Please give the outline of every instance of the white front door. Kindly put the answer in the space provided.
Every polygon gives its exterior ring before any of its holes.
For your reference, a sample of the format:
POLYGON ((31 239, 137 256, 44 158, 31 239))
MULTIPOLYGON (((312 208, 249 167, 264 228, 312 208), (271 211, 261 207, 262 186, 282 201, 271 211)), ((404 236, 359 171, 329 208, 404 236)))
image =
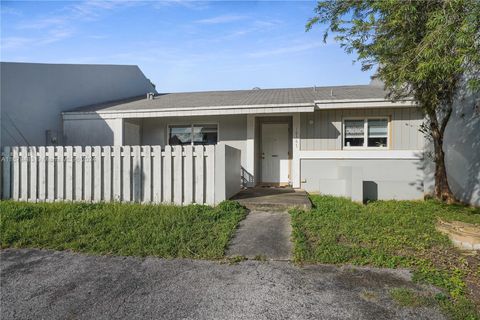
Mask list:
POLYGON ((261 134, 262 140, 262 151, 261 155, 262 159, 262 183, 288 183, 289 168, 288 141, 288 124, 262 124, 261 134))

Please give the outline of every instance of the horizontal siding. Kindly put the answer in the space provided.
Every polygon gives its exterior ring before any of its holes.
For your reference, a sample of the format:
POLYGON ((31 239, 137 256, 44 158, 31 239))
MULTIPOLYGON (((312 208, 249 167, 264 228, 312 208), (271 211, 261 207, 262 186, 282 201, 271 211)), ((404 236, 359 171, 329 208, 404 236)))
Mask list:
POLYGON ((416 150, 423 149, 424 143, 424 139, 423 134, 419 131, 423 118, 421 112, 416 108, 383 108, 361 109, 329 110, 320 110, 313 113, 301 113, 301 150, 309 150, 313 151, 326 150, 342 150, 342 119, 350 117, 368 117, 387 116, 391 118, 390 129, 391 149, 398 150, 416 150))

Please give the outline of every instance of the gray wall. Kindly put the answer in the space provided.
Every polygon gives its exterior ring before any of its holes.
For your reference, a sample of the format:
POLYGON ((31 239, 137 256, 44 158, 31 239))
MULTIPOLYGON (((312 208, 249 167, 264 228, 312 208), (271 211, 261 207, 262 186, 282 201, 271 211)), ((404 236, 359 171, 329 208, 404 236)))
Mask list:
POLYGON ((140 145, 142 144, 141 131, 141 120, 139 119, 125 119, 123 124, 124 128, 124 134, 123 132, 124 140, 124 145, 140 145))
MULTIPOLYGON (((444 140, 444 148, 446 159, 446 165, 449 184, 456 197, 463 202, 476 206, 480 206, 480 93, 475 96, 469 95, 461 97, 455 101, 454 108, 451 118, 446 128, 444 140)), ((433 192, 433 178, 434 166, 431 161, 427 168, 428 180, 428 192, 433 192)))
MULTIPOLYGON (((149 81, 137 66, 119 65, 81 65, 59 64, 17 63, 1 62, 0 67, 1 83, 0 118, 1 126, 0 146, 13 145, 46 145, 46 130, 51 130, 58 135, 59 143, 62 142, 62 129, 61 112, 73 109, 77 107, 141 95, 154 90, 149 81)), ((101 128, 98 134, 103 134, 105 130, 101 128)))
POLYGON ((83 120, 65 120, 63 125, 64 127, 65 143, 66 145, 81 146, 106 146, 114 144, 113 124, 114 120, 110 119, 106 120, 100 119, 87 119, 83 120))
POLYGON ((309 192, 317 192, 339 196, 350 196, 352 192, 351 190, 355 182, 345 176, 348 168, 357 168, 360 174, 361 184, 363 181, 363 198, 372 200, 379 199, 396 199, 400 200, 409 199, 422 199, 424 195, 423 188, 423 165, 421 160, 409 160, 385 159, 381 160, 369 159, 365 160, 359 159, 346 160, 324 159, 301 159, 301 187, 309 192))
POLYGON ((168 144, 168 125, 181 124, 189 124, 193 123, 204 124, 218 124, 218 137, 219 141, 237 149, 241 150, 241 162, 244 167, 246 163, 246 115, 228 115, 226 116, 207 116, 185 117, 148 118, 142 120, 141 124, 142 138, 141 137, 142 144, 149 145, 164 145, 168 144))
POLYGON ((416 108, 407 107, 403 108, 385 108, 363 109, 325 110, 320 110, 313 113, 301 113, 301 150, 342 150, 342 119, 348 117, 388 116, 391 120, 391 149, 400 150, 421 150, 424 146, 424 140, 423 135, 418 131, 423 120, 422 113, 416 108))

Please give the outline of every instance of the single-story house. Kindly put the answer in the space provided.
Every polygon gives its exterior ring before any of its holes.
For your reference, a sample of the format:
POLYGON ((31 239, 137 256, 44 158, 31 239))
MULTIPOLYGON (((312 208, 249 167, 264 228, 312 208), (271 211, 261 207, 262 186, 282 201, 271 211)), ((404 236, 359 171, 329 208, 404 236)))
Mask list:
MULTIPOLYGON (((252 186, 262 184, 287 184, 313 192, 350 196, 356 199, 417 199, 432 191, 432 162, 428 161, 429 145, 419 130, 423 117, 419 109, 410 100, 393 103, 386 100, 382 85, 373 82, 368 85, 322 87, 158 94, 138 66, 26 63, 0 62, 0 146, 64 146, 157 144, 163 146, 170 144, 213 144, 222 142, 240 150, 244 186, 252 186)), ((480 207, 480 158, 478 133, 480 129, 480 95, 457 98, 451 120, 446 129, 444 143, 448 179, 453 192, 460 200, 480 207)))
POLYGON ((366 85, 273 89, 153 94, 86 106, 63 113, 63 129, 67 145, 187 145, 224 143, 240 150, 244 186, 249 187, 259 185, 288 185, 310 191, 351 197, 356 200, 375 199, 419 199, 423 197, 423 164, 424 136, 419 130, 423 119, 422 114, 412 101, 391 102, 385 99, 386 93, 381 85, 373 83, 366 85))

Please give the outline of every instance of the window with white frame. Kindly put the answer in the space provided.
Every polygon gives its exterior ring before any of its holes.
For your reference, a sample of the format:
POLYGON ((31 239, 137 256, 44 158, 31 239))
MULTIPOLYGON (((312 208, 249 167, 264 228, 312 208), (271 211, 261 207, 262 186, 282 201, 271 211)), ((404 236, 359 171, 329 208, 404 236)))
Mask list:
POLYGON ((388 145, 388 118, 366 118, 364 119, 348 119, 344 120, 344 148, 386 148, 388 145))
POLYGON ((208 124, 204 125, 200 124, 195 124, 191 125, 173 125, 169 126, 169 145, 212 145, 217 144, 218 136, 218 126, 215 124, 208 124))

